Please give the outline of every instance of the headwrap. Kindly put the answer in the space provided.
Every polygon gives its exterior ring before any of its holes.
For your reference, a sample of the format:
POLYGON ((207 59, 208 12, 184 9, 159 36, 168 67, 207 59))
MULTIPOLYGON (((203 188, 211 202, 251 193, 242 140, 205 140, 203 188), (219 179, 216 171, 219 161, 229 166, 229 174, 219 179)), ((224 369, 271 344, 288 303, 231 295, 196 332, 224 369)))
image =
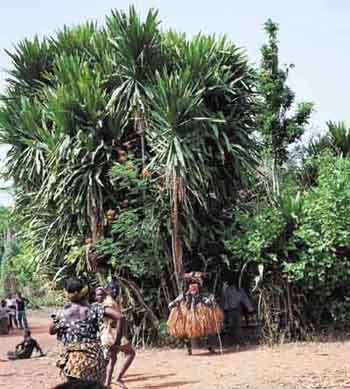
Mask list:
POLYGON ((66 293, 67 298, 72 302, 78 302, 82 300, 87 295, 89 291, 89 287, 87 285, 80 290, 81 291, 76 291, 71 293, 67 292, 66 293))
POLYGON ((97 287, 95 290, 95 292, 99 291, 100 290, 104 293, 106 293, 106 289, 105 288, 100 286, 101 287, 97 287))
POLYGON ((196 272, 192 271, 194 272, 186 273, 183 276, 184 280, 188 282, 189 283, 195 283, 202 287, 203 283, 203 279, 204 273, 200 272, 196 272))
POLYGON ((102 291, 104 295, 105 294, 106 296, 107 293, 106 289, 103 287, 98 287, 95 289, 95 293, 99 292, 97 291, 102 291))

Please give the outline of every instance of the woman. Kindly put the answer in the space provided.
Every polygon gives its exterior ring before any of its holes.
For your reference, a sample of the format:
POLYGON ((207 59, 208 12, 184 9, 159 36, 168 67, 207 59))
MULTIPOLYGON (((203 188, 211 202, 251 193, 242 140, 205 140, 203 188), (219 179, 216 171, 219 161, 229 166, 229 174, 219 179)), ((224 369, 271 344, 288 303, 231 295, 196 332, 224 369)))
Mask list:
POLYGON ((89 291, 88 285, 78 278, 69 278, 64 285, 69 303, 65 305, 64 309, 53 315, 53 322, 50 326, 49 330, 51 335, 56 334, 63 347, 57 364, 67 379, 73 381, 77 379, 104 384, 106 373, 106 366, 101 345, 98 338, 99 326, 105 317, 118 321, 123 317, 120 313, 110 308, 104 308, 99 305, 90 305, 88 301, 89 291))
POLYGON ((212 335, 219 335, 223 322, 223 313, 215 301, 213 296, 206 298, 200 294, 200 288, 203 282, 202 277, 202 273, 196 272, 186 273, 184 277, 188 284, 188 289, 184 294, 180 294, 173 302, 169 304, 169 309, 171 310, 167 324, 168 326, 168 331, 172 336, 186 339, 186 343, 189 355, 192 355, 192 344, 196 342, 199 338, 208 337, 208 349, 211 353, 215 352, 211 343, 212 335))
POLYGON ((102 287, 97 287, 95 291, 95 295, 96 303, 94 304, 102 304, 106 296, 106 292, 104 288, 102 287))

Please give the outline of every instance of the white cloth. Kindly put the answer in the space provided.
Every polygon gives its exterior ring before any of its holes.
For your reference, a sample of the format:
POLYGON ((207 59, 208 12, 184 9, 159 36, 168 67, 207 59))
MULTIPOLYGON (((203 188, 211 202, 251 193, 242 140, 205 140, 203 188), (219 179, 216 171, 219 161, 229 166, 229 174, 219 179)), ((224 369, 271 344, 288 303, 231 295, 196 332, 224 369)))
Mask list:
POLYGON ((16 315, 16 299, 13 299, 9 298, 5 300, 6 302, 6 307, 8 308, 11 315, 16 315))

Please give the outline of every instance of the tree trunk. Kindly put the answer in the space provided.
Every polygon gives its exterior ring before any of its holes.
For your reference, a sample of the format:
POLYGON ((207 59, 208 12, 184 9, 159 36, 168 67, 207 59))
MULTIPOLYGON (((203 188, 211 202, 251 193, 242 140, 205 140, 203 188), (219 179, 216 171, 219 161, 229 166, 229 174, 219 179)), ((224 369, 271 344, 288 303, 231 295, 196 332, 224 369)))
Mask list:
MULTIPOLYGON (((135 123, 137 132, 140 137, 141 145, 141 149, 142 167, 142 172, 144 172, 145 166, 145 137, 144 133, 145 129, 145 121, 143 113, 141 113, 141 116, 137 118, 136 122, 135 123)), ((145 187, 144 189, 143 187, 142 192, 143 203, 145 203, 146 199, 145 187)))
POLYGON ((173 175, 172 179, 171 200, 171 208, 172 230, 172 252, 175 275, 178 292, 180 292, 182 283, 181 279, 184 272, 183 261, 183 251, 181 239, 180 234, 180 222, 179 218, 180 214, 181 202, 183 198, 183 190, 181 178, 173 175))
POLYGON ((276 160, 276 157, 273 157, 272 164, 272 179, 273 191, 274 195, 279 196, 280 192, 279 177, 279 167, 276 160))
POLYGON ((290 329, 292 336, 296 335, 295 334, 295 322, 293 310, 292 295, 288 281, 286 281, 286 287, 287 301, 288 321, 289 321, 288 325, 290 329))
POLYGON ((87 245, 86 250, 86 263, 88 270, 92 272, 96 272, 97 268, 97 264, 96 261, 92 260, 90 253, 90 249, 102 236, 103 238, 103 226, 100 218, 95 207, 93 207, 90 211, 88 217, 89 215, 89 220, 91 236, 91 244, 87 245))

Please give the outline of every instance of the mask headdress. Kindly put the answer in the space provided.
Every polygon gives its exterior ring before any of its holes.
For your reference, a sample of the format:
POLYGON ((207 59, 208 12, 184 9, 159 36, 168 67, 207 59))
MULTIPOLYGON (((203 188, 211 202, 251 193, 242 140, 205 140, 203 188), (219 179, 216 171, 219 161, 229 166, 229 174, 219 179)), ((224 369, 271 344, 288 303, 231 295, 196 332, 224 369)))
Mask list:
POLYGON ((203 286, 203 278, 205 274, 201 272, 197 272, 191 271, 193 272, 185 273, 183 276, 183 277, 187 284, 195 283, 199 285, 200 287, 203 286))

